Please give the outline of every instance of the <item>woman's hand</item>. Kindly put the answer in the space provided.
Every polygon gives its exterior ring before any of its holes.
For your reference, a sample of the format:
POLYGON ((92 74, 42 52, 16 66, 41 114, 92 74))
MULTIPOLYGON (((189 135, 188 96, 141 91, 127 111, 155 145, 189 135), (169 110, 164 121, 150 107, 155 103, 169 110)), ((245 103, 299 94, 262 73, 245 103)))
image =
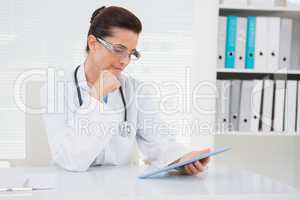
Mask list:
POLYGON ((120 88, 121 84, 120 82, 115 75, 111 72, 107 70, 103 70, 100 74, 98 80, 91 86, 90 95, 95 98, 99 100, 106 96, 110 93, 120 88))
MULTIPOLYGON (((199 173, 204 171, 206 167, 210 160, 209 156, 208 158, 203 159, 195 162, 191 164, 186 165, 176 170, 181 174, 186 175, 195 175, 199 173)), ((180 162, 191 159, 196 156, 210 152, 212 150, 209 148, 198 151, 193 151, 184 155, 184 156, 177 160, 177 162, 180 162)))

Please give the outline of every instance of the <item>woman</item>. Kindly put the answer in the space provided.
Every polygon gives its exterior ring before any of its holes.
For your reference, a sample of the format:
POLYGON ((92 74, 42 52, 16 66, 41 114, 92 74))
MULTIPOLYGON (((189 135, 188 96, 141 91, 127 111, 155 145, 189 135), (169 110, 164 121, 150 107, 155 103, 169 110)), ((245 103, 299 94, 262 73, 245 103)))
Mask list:
MULTIPOLYGON (((87 55, 85 62, 73 69, 70 78, 71 85, 64 99, 64 105, 68 105, 65 112, 48 113, 44 115, 47 129, 49 143, 53 159, 56 164, 68 170, 77 171, 85 171, 91 166, 108 164, 117 165, 129 163, 135 151, 136 143, 145 157, 145 161, 159 165, 169 164, 185 160, 209 151, 209 149, 191 152, 184 155, 178 153, 179 146, 163 143, 162 130, 153 129, 161 124, 156 111, 155 105, 147 91, 140 82, 121 73, 132 59, 140 59, 140 54, 136 49, 142 26, 140 20, 133 14, 124 8, 111 6, 112 7, 102 7, 96 10, 91 17, 86 49, 87 55), (70 104, 75 103, 71 108, 70 104)), ((188 175, 193 175, 203 171, 210 159, 205 159, 183 167, 179 172, 188 175)), ((43 102, 47 103, 45 89, 42 95, 43 102)))

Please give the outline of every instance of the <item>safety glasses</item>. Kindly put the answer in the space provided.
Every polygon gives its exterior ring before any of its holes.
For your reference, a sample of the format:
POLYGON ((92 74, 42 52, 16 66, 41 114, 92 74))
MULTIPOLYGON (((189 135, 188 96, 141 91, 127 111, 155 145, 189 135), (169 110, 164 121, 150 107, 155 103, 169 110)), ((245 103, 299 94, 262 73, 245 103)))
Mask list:
POLYGON ((113 44, 99 37, 96 37, 96 40, 101 44, 107 49, 117 56, 121 59, 128 58, 135 61, 139 59, 141 56, 141 55, 136 49, 132 50, 129 54, 128 48, 120 44, 113 44))

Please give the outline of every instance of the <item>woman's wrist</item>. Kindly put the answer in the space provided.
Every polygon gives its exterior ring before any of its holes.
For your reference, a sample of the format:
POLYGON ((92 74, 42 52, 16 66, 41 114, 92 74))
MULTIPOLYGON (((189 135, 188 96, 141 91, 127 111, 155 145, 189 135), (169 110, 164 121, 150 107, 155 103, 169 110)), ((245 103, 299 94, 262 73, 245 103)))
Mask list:
POLYGON ((89 93, 90 96, 98 100, 99 101, 104 97, 100 94, 94 89, 90 89, 88 93, 89 93))

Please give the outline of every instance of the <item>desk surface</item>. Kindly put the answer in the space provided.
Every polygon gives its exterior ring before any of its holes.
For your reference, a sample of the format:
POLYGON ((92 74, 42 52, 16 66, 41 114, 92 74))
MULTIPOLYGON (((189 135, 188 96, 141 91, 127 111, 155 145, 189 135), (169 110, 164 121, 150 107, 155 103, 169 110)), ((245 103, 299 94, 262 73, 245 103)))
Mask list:
POLYGON ((162 178, 150 179, 138 179, 137 176, 143 172, 145 168, 141 167, 119 166, 107 166, 103 167, 96 167, 92 168, 87 172, 80 173, 68 172, 54 167, 42 168, 23 168, 1 169, 0 174, 1 178, 16 176, 24 174, 28 174, 46 177, 55 181, 55 189, 43 191, 11 192, 0 192, 0 199, 14 199, 37 200, 70 199, 74 200, 89 199, 131 199, 160 199, 164 200, 185 199, 201 199, 201 197, 208 199, 252 199, 285 199, 300 199, 300 192, 290 186, 282 184, 271 179, 248 171, 241 171, 222 168, 210 169, 206 172, 198 176, 170 176, 162 178))

